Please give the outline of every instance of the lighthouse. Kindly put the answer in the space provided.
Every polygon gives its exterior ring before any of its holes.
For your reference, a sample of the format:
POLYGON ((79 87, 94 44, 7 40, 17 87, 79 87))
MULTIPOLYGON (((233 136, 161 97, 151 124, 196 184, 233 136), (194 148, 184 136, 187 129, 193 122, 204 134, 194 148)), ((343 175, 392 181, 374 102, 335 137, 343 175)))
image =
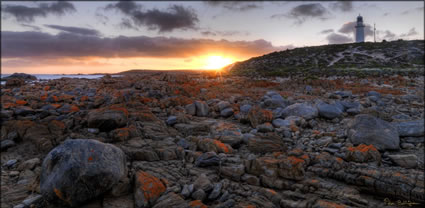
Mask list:
POLYGON ((356 29, 356 41, 357 43, 362 42, 364 42, 364 31, 365 25, 363 23, 363 17, 359 15, 357 18, 357 23, 355 27, 356 29))

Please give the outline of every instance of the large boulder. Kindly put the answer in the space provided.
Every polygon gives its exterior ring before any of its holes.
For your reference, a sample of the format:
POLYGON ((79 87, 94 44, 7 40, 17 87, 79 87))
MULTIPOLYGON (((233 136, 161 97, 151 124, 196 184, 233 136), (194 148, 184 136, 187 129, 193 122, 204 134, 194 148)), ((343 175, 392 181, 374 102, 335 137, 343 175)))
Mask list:
POLYGON ((21 73, 15 73, 7 77, 2 78, 5 79, 16 79, 31 80, 36 80, 38 79, 34 76, 29 74, 21 73))
POLYGON ((397 128, 390 123, 370 115, 365 114, 361 114, 356 116, 353 120, 348 123, 348 137, 353 144, 358 145, 362 143, 368 145, 372 144, 379 150, 398 150, 400 141, 398 133, 397 128))
POLYGON ((318 116, 318 112, 317 108, 311 105, 304 103, 296 103, 285 108, 282 112, 282 117, 287 118, 285 117, 292 116, 298 116, 303 118, 307 120, 315 118, 318 116))
POLYGON ((40 191, 47 200, 59 200, 70 206, 77 206, 104 193, 113 187, 123 178, 127 176, 127 172, 125 154, 118 148, 110 144, 106 144, 95 140, 87 139, 77 139, 73 140, 67 140, 62 144, 53 149, 45 158, 42 165, 42 170, 40 182, 40 191))
POLYGON ((127 124, 128 112, 124 110, 126 109, 122 109, 116 108, 118 109, 102 109, 94 111, 89 112, 88 117, 88 126, 91 128, 97 128, 101 131, 109 131, 114 129, 117 128, 125 126, 127 124))
POLYGON ((414 136, 424 136, 424 119, 419 119, 421 120, 409 121, 396 123, 397 128, 398 130, 399 136, 405 137, 414 136))
POLYGON ((196 107, 196 115, 200 117, 204 117, 208 116, 209 111, 209 107, 207 103, 203 101, 195 101, 194 103, 196 107))
POLYGON ((321 103, 317 105, 317 108, 320 116, 325 118, 328 119, 333 119, 341 116, 344 110, 344 106, 340 104, 337 103, 333 104, 321 103))
POLYGON ((272 112, 268 110, 264 110, 257 106, 251 108, 248 114, 248 118, 250 122, 252 127, 255 128, 259 125, 267 122, 271 122, 273 118, 273 114, 272 112))

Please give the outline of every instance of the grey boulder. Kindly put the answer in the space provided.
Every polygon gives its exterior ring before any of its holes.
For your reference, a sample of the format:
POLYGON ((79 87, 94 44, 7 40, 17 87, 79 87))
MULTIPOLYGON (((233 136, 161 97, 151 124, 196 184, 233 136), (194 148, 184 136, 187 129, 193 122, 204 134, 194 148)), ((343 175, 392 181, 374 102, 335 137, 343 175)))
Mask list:
POLYGON ((424 136, 424 119, 419 119, 421 120, 409 121, 396 123, 397 128, 398 130, 399 136, 405 137, 416 136, 424 136))
POLYGON ((108 191, 124 177, 127 175, 126 161, 124 153, 118 148, 110 144, 106 144, 95 140, 87 139, 76 139, 74 140, 67 140, 62 144, 50 151, 43 161, 40 182, 40 190, 45 199, 52 201, 58 200, 63 202, 69 206, 75 207, 108 191))
POLYGON ((282 117, 294 116, 298 116, 303 118, 307 120, 315 118, 318 116, 318 112, 317 108, 311 105, 304 103, 296 103, 285 108, 282 112, 282 117))
POLYGON ((397 128, 388 122, 370 115, 364 114, 360 114, 348 123, 348 137, 354 145, 364 144, 368 145, 372 144, 379 150, 398 150, 400 141, 398 133, 397 128))

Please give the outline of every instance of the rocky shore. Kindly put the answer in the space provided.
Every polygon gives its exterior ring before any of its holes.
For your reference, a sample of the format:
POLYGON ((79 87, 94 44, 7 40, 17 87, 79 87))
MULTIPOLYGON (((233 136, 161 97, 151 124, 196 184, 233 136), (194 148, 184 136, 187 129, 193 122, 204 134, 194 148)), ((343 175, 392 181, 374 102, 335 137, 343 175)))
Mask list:
POLYGON ((14 78, 1 89, 1 208, 43 207, 128 208, 209 207, 219 208, 230 207, 250 208, 291 207, 337 208, 342 207, 422 207, 425 201, 424 194, 424 77, 419 74, 415 76, 388 75, 384 74, 362 78, 354 76, 333 76, 310 78, 295 76, 288 78, 253 78, 222 75, 212 72, 151 72, 117 77, 106 76, 97 80, 64 78, 42 82, 27 82, 22 78, 14 78))

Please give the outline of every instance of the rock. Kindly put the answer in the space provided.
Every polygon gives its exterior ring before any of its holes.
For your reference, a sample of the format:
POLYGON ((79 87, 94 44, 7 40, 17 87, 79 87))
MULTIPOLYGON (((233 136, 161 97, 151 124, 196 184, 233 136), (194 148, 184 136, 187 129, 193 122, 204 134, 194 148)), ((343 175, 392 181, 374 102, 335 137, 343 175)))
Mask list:
POLYGON ((237 125, 231 123, 225 122, 219 122, 211 126, 210 130, 212 138, 219 140, 224 143, 227 144, 231 145, 233 147, 238 146, 240 143, 243 137, 241 131, 238 127, 237 125))
POLYGON ((23 202, 22 200, 22 204, 23 204, 29 207, 35 206, 36 204, 42 201, 42 195, 34 195, 36 196, 31 196, 26 199, 23 202))
POLYGON ((216 166, 219 165, 220 159, 215 152, 207 152, 205 153, 204 153, 200 156, 199 156, 195 162, 195 166, 200 167, 216 166))
POLYGON ((209 208, 204 204, 203 204, 201 200, 193 200, 195 201, 191 201, 189 204, 190 207, 193 208, 209 208))
POLYGON ((25 80, 16 78, 10 78, 12 79, 7 79, 6 83, 5 84, 6 88, 19 87, 25 84, 25 80))
POLYGON ((391 158, 392 161, 399 166, 406 168, 413 168, 417 166, 417 156, 413 154, 409 154, 403 155, 399 154, 397 155, 390 155, 387 157, 391 158))
POLYGON ((173 192, 169 192, 169 193, 163 195, 157 200, 158 202, 152 207, 155 208, 164 208, 179 207, 185 208, 190 206, 178 195, 173 192))
POLYGON ((31 74, 19 73, 13 73, 12 75, 2 78, 7 80, 12 79, 16 79, 31 80, 37 80, 36 76, 30 75, 31 74))
POLYGON ((220 114, 221 116, 226 118, 232 116, 233 114, 234 113, 232 108, 225 108, 227 109, 223 109, 221 112, 220 110, 220 114))
POLYGON ((240 112, 245 114, 249 114, 248 113, 252 107, 251 105, 247 104, 243 105, 240 107, 240 112))
POLYGON ((203 200, 206 198, 206 194, 204 190, 200 189, 197 189, 197 190, 193 192, 191 196, 192 196, 193 199, 202 201, 203 200))
POLYGON ((264 132, 262 133, 272 132, 274 129, 271 123, 268 122, 257 126, 258 132, 264 132))
POLYGON ((255 128, 259 125, 264 123, 267 122, 271 122, 273 118, 273 114, 272 112, 268 110, 264 110, 257 106, 256 106, 252 108, 251 108, 248 114, 248 118, 250 122, 252 127, 255 128))
POLYGON ((18 170, 22 171, 25 170, 31 170, 33 169, 41 163, 39 158, 35 158, 25 161, 18 166, 18 170))
POLYGON ((167 119, 166 123, 168 124, 166 125, 172 126, 177 123, 177 117, 175 116, 169 116, 167 119))
POLYGON ((221 193, 221 191, 223 184, 221 183, 216 183, 215 182, 214 187, 211 193, 209 194, 208 199, 210 200, 214 200, 218 198, 221 193))
POLYGON ((356 115, 355 118, 348 123, 348 137, 352 143, 356 145, 363 144, 369 145, 371 144, 379 150, 398 150, 400 141, 397 129, 390 123, 370 115, 364 114, 356 115))
POLYGON ((277 127, 275 128, 285 127, 289 128, 291 124, 291 121, 290 120, 286 120, 279 118, 272 121, 273 126, 277 127))
POLYGON ((220 166, 220 171, 219 169, 220 174, 221 174, 230 178, 233 180, 238 181, 240 181, 241 176, 245 173, 245 166, 241 164, 228 164, 230 165, 220 166))
POLYGON ((27 106, 18 106, 18 107, 14 109, 14 114, 18 116, 25 116, 35 114, 35 112, 31 107, 27 106))
POLYGON ((9 160, 3 165, 8 168, 13 168, 18 162, 18 160, 14 159, 10 159, 12 160, 9 160))
POLYGON ((194 103, 196 107, 196 115, 200 117, 204 117, 208 116, 209 110, 208 104, 206 102, 202 101, 195 101, 195 103, 194 103))
POLYGON ((289 103, 288 101, 283 98, 280 94, 274 91, 268 91, 264 97, 261 99, 264 101, 262 107, 269 108, 276 108, 280 107, 282 108, 286 107, 289 103))
POLYGON ((189 104, 185 106, 185 110, 187 114, 194 115, 196 114, 196 107, 195 103, 191 103, 193 104, 189 104))
POLYGON ((248 140, 248 146, 247 148, 251 151, 255 153, 279 152, 285 150, 285 146, 279 136, 278 136, 274 134, 269 134, 269 135, 253 137, 248 140))
POLYGON ((99 129, 95 128, 89 128, 86 130, 90 133, 94 134, 98 134, 99 133, 99 129))
POLYGON ((138 171, 135 175, 135 188, 134 192, 135 206, 136 208, 151 207, 155 204, 156 200, 160 197, 162 193, 166 191, 166 186, 157 178, 144 171, 138 171))
POLYGON ((260 181, 259 178, 253 175, 248 174, 244 174, 243 176, 242 174, 241 180, 251 185, 258 186, 260 185, 260 181))
POLYGON ((127 196, 115 197, 113 198, 109 197, 105 197, 103 200, 103 207, 101 208, 119 208, 123 207, 128 208, 134 208, 134 203, 133 196, 131 195, 125 195, 127 196))
POLYGON ((225 109, 230 107, 231 106, 229 102, 227 101, 219 101, 221 102, 217 103, 217 108, 218 106, 219 111, 223 111, 225 109))
POLYGON ((218 153, 224 153, 229 154, 233 152, 233 149, 230 145, 222 143, 222 142, 218 140, 211 139, 205 138, 207 139, 200 139, 197 143, 198 148, 203 151, 206 152, 210 152, 212 151, 218 153))
POLYGON ((366 93, 366 96, 370 96, 368 97, 373 96, 374 96, 378 98, 382 97, 381 96, 381 94, 375 91, 368 91, 370 92, 366 93))
POLYGON ((424 136, 424 119, 419 119, 421 120, 410 121, 394 123, 396 124, 399 135, 399 136, 406 137, 411 137, 409 136, 415 137, 420 136, 424 136))
POLYGON ((328 119, 332 119, 336 118, 341 117, 341 116, 343 112, 344 108, 342 105, 334 104, 321 103, 317 105, 317 108, 320 116, 328 119))
POLYGON ((67 140, 62 144, 53 149, 45 158, 43 162, 40 183, 40 190, 46 200, 52 200, 58 199, 70 206, 77 206, 88 200, 92 199, 109 190, 118 183, 121 178, 127 175, 125 154, 120 149, 110 144, 105 144, 95 140, 83 139, 75 139, 73 140, 67 140))
POLYGON ((91 128, 97 128, 101 131, 108 131, 112 130, 116 128, 124 127, 127 124, 128 112, 124 111, 126 109, 100 109, 102 110, 98 110, 89 112, 88 117, 88 126, 91 128))
POLYGON ((184 185, 184 186, 181 193, 184 198, 186 198, 190 196, 194 189, 194 185, 193 184, 187 185, 188 184, 184 185))
POLYGON ((303 118, 307 120, 315 118, 318 116, 318 112, 317 108, 308 104, 304 103, 296 103, 285 108, 282 112, 282 117, 287 118, 285 117, 292 116, 298 116, 303 118))
POLYGON ((369 162, 369 161, 381 163, 381 156, 378 150, 372 145, 367 145, 361 144, 356 147, 348 147, 345 155, 345 159, 348 161, 361 162, 359 163, 365 162, 369 162))
POLYGON ((343 98, 347 98, 352 96, 352 91, 335 91, 334 94, 337 95, 341 96, 343 98))
POLYGON ((0 144, 1 150, 2 151, 4 151, 11 147, 15 146, 16 144, 13 140, 5 139, 7 140, 2 140, 0 144))
POLYGON ((211 182, 205 174, 201 174, 194 182, 194 186, 195 190, 201 189, 205 191, 205 192, 209 192, 213 187, 212 183, 211 182))

